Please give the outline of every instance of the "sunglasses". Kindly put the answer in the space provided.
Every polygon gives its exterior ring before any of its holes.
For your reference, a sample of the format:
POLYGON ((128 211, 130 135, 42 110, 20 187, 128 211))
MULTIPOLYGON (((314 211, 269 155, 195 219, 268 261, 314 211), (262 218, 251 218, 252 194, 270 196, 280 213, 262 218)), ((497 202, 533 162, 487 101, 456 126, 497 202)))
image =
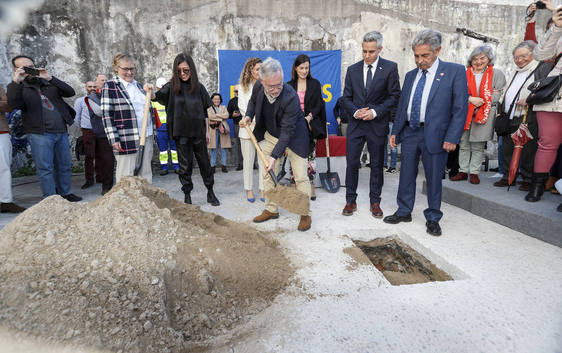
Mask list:
POLYGON ((190 73, 190 69, 188 68, 182 68, 177 70, 178 74, 188 74, 190 73))

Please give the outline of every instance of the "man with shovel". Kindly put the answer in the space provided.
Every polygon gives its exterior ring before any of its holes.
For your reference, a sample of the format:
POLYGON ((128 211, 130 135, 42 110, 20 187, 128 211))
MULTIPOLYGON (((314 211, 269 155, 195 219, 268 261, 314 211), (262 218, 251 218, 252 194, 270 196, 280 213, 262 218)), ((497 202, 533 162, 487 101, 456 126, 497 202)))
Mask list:
MULTIPOLYGON (((262 214, 254 218, 254 222, 258 223, 279 217, 278 204, 271 199, 269 191, 275 189, 275 182, 268 173, 273 170, 276 175, 280 164, 275 162, 286 152, 292 166, 297 189, 309 198, 311 190, 309 180, 307 176, 307 159, 309 152, 309 135, 303 113, 300 107, 298 95, 291 86, 284 84, 282 67, 278 60, 269 58, 262 63, 260 70, 260 82, 255 84, 246 112, 246 116, 240 121, 240 127, 246 127, 255 116, 256 122, 254 133, 257 141, 266 140, 262 145, 265 158, 264 164, 267 172, 264 176, 265 204, 265 209, 262 214)), ((309 205, 307 211, 301 214, 298 230, 305 231, 311 228, 311 215, 309 205)))

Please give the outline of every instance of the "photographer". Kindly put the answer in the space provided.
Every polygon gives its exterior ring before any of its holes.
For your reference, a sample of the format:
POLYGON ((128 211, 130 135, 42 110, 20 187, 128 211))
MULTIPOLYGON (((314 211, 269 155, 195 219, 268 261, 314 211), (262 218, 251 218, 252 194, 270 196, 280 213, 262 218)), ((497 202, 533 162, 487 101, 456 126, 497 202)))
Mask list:
POLYGON ((7 87, 8 104, 15 109, 21 109, 24 129, 31 147, 32 156, 36 166, 37 175, 45 198, 58 193, 67 200, 73 202, 83 199, 71 193, 71 170, 70 149, 67 130, 67 125, 73 124, 75 111, 63 101, 62 97, 72 97, 75 93, 72 87, 53 76, 45 69, 41 68, 36 69, 32 58, 21 55, 12 58, 13 72, 13 80, 7 87))
MULTIPOLYGON (((538 44, 536 36, 536 13, 537 9, 546 9, 551 12, 553 12, 555 8, 551 0, 544 0, 531 3, 527 8, 527 12, 526 21, 527 22, 524 40, 531 40, 538 44)), ((552 24, 552 18, 549 19, 546 25, 545 31, 549 31, 548 30, 552 24)))

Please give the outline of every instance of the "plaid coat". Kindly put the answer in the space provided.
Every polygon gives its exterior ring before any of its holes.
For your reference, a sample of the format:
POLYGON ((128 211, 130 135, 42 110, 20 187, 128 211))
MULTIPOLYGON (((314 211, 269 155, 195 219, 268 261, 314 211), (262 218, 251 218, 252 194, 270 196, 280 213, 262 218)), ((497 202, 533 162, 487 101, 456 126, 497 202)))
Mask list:
MULTIPOLYGON (((133 154, 137 152, 140 141, 140 128, 137 123, 136 115, 128 94, 119 77, 115 76, 112 80, 107 81, 104 85, 101 92, 101 107, 103 116, 102 118, 106 134, 110 144, 120 142, 123 151, 118 154, 133 154)), ((139 89, 145 93, 141 85, 137 82, 139 89)))

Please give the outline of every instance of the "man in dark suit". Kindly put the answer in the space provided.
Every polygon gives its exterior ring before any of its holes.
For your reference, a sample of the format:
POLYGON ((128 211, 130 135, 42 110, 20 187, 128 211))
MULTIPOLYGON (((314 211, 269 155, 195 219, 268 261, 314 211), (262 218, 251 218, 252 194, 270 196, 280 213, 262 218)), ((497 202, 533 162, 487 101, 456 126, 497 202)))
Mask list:
MULTIPOLYGON (((246 111, 246 116, 239 122, 242 128, 249 124, 255 116, 256 122, 254 133, 267 160, 265 167, 267 172, 273 169, 279 167, 276 161, 286 152, 292 167, 297 189, 306 194, 310 198, 311 188, 307 174, 309 147, 309 137, 307 124, 300 106, 299 97, 292 87, 283 81, 283 72, 280 62, 271 58, 269 58, 262 63, 260 70, 260 81, 255 84, 246 111)), ((257 223, 279 218, 278 207, 267 196, 267 191, 274 188, 274 182, 266 172, 264 176, 264 190, 266 194, 266 208, 261 215, 256 217, 252 220, 257 223)), ((305 231, 311 227, 310 209, 307 214, 301 215, 298 230, 305 231)))
POLYGON ((443 173, 447 162, 448 152, 455 150, 463 131, 468 107, 468 92, 465 68, 458 64, 440 61, 438 57, 441 47, 441 33, 431 29, 424 29, 417 34, 412 45, 417 68, 406 74, 390 141, 391 148, 402 142, 401 171, 397 199, 398 209, 393 215, 385 217, 384 222, 392 224, 411 221, 411 213, 415 202, 416 180, 420 155, 422 159, 427 185, 428 208, 424 210, 427 232, 435 236, 441 235, 441 229, 438 223, 444 213, 440 212, 443 173))
POLYGON ((361 154, 365 141, 370 155, 370 209, 373 216, 377 218, 382 218, 383 212, 380 207, 381 193, 383 182, 383 157, 388 131, 388 124, 391 111, 396 106, 400 93, 399 77, 396 63, 383 59, 379 55, 382 50, 382 36, 379 32, 371 31, 364 36, 362 46, 363 60, 349 67, 346 74, 343 98, 343 106, 350 116, 347 130, 346 177, 346 205, 341 213, 347 216, 352 215, 357 208, 356 201, 357 196, 358 172, 361 154))

